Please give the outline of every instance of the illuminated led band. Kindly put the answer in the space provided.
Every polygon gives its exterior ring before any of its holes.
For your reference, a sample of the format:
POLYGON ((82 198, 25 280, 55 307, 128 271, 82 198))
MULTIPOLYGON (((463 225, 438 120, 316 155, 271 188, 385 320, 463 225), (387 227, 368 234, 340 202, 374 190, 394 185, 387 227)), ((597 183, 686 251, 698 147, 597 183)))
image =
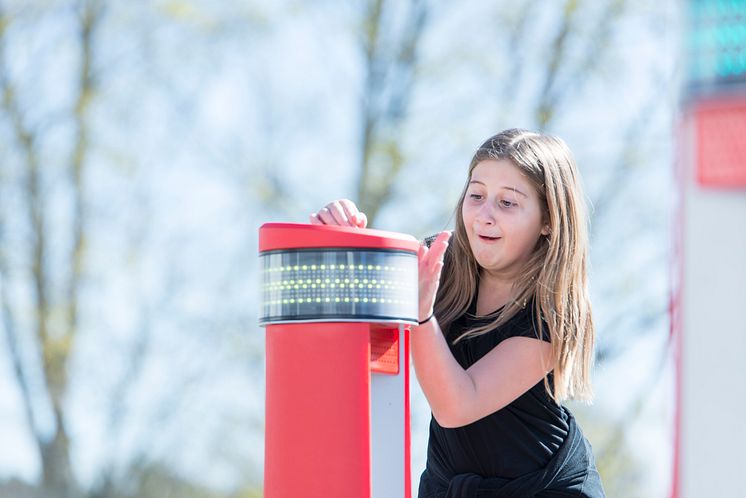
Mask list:
POLYGON ((294 322, 337 321, 393 322, 417 323, 418 271, 418 262, 416 253, 400 250, 340 248, 275 250, 259 253, 262 276, 262 303, 260 313, 260 324, 294 322))

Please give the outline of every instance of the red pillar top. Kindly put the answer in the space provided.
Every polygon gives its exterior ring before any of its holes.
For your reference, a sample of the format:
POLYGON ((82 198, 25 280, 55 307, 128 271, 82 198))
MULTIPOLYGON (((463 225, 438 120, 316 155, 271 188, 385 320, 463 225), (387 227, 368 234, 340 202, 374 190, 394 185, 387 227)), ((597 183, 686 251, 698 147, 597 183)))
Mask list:
POLYGON ((259 244, 259 252, 289 249, 322 248, 351 248, 402 251, 417 253, 420 244, 414 237, 404 234, 379 230, 337 226, 288 223, 265 223, 260 227, 259 244))

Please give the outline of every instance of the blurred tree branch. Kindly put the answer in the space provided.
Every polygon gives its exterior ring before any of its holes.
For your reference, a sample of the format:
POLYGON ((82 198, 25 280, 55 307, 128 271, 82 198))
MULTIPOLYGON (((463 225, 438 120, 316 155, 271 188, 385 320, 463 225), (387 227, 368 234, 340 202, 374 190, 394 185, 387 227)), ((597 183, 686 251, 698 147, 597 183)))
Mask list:
POLYGON ((368 224, 372 226, 380 209, 389 198, 398 175, 405 163, 405 158, 401 148, 401 130, 406 119, 416 72, 418 48, 427 19, 428 7, 423 0, 411 0, 407 2, 405 26, 401 34, 397 33, 392 25, 393 16, 388 10, 401 6, 384 0, 369 0, 362 30, 362 48, 365 76, 365 80, 361 104, 361 129, 360 170, 357 187, 357 198, 360 209, 367 214, 368 224))
POLYGON ((572 33, 574 21, 578 13, 579 0, 566 0, 564 6, 559 28, 551 44, 551 52, 547 64, 543 85, 536 106, 536 120, 540 129, 546 129, 549 123, 553 119, 559 98, 553 91, 555 81, 558 77, 558 73, 567 55, 567 44, 568 36, 572 33))
MULTIPOLYGON (((13 370, 20 392, 27 423, 31 434, 35 441, 40 445, 41 437, 36 418, 29 385, 26 376, 19 344, 19 333, 16 327, 16 323, 8 289, 11 277, 6 250, 6 237, 7 223, 5 215, 5 206, 0 204, 0 278, 3 320, 3 324, 6 334, 13 370)), ((5 58, 5 43, 6 30, 10 20, 0 4, 0 84, 3 96, 2 103, 4 112, 10 120, 11 127, 25 157, 27 162, 31 162, 34 169, 36 160, 33 148, 34 137, 31 131, 27 130, 22 120, 15 98, 15 90, 9 78, 5 58)))
MULTIPOLYGON (((52 319, 52 310, 56 307, 52 289, 53 285, 49 264, 49 224, 38 147, 41 137, 24 122, 23 111, 5 61, 5 29, 10 22, 3 12, 0 24, 4 29, 0 33, 0 70, 3 95, 3 107, 10 120, 16 141, 23 153, 25 168, 25 195, 31 227, 32 276, 35 308, 35 337, 41 359, 44 384, 51 404, 54 426, 51 438, 44 436, 37 430, 33 430, 42 462, 43 486, 51 496, 67 497, 74 493, 77 486, 71 469, 70 446, 64 401, 68 385, 68 363, 78 327, 78 295, 84 259, 85 229, 85 198, 83 182, 88 144, 87 113, 95 90, 91 75, 93 37, 100 15, 100 4, 94 1, 82 2, 77 16, 80 53, 80 69, 77 95, 73 111, 75 130, 74 148, 70 160, 69 180, 73 190, 74 208, 72 219, 73 231, 73 245, 70 255, 70 274, 63 300, 66 311, 64 322, 58 326, 52 319)), ((4 298, 7 331, 18 383, 22 393, 30 426, 35 429, 36 419, 24 377, 22 361, 17 345, 9 301, 4 298)))
MULTIPOLYGON (((611 173, 597 193, 593 202, 592 223, 597 219, 602 220, 611 206, 618 198, 623 190, 620 186, 628 182, 640 160, 637 156, 642 138, 649 133, 650 118, 666 101, 660 97, 665 94, 665 90, 671 87, 672 81, 660 75, 657 78, 657 85, 653 87, 644 105, 640 106, 639 110, 626 127, 623 140, 623 147, 610 169, 611 173)), ((591 231, 591 237, 595 237, 598 231, 591 231)))
POLYGON ((600 61, 605 60, 602 52, 608 48, 608 42, 614 31, 614 26, 623 13, 627 0, 607 0, 604 8, 594 24, 595 28, 589 38, 584 41, 584 56, 579 64, 573 65, 569 62, 568 49, 569 38, 575 33, 578 16, 582 13, 582 0, 566 0, 558 29, 553 39, 541 91, 537 100, 535 115, 539 129, 547 129, 551 124, 562 101, 572 95, 572 93, 587 76, 597 69, 600 61), (563 70, 568 73, 565 77, 565 84, 559 85, 563 70))

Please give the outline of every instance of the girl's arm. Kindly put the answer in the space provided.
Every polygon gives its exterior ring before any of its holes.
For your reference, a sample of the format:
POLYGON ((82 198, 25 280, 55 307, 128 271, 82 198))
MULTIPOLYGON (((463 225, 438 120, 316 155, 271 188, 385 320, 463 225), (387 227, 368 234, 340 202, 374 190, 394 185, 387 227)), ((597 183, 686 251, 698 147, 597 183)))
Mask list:
MULTIPOLYGON (((438 423, 444 427, 458 427, 471 423, 504 407, 543 379, 547 372, 551 371, 551 344, 541 340, 523 337, 508 338, 465 371, 455 359, 435 318, 431 319, 413 330, 411 334, 411 354, 417 378, 438 423)), ((441 232, 429 248, 421 246, 419 256, 420 321, 431 315, 443 264, 443 256, 448 245, 449 232, 441 232)))
POLYGON ((551 345, 545 341, 524 337, 512 337, 505 340, 465 371, 453 356, 435 318, 424 324, 414 329, 410 335, 411 353, 417 379, 427 399, 436 420, 442 427, 457 427, 469 424, 504 407, 542 380, 547 372, 542 366, 542 355, 545 366, 550 364, 551 345))

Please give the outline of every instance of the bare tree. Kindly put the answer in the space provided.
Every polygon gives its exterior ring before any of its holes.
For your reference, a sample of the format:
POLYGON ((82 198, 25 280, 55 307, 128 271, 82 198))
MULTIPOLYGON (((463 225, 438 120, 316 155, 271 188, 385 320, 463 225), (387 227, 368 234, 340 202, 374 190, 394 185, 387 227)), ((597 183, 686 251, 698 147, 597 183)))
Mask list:
MULTIPOLYGON (((33 282, 35 343, 37 358, 42 366, 43 380, 53 416, 53 428, 51 436, 44 435, 40 429, 26 378, 29 368, 24 365, 18 347, 18 330, 15 326, 14 313, 6 293, 3 305, 6 327, 15 371, 29 421, 41 457, 43 487, 49 496, 70 497, 75 493, 77 486, 71 469, 70 444, 65 406, 65 396, 69 385, 68 364, 78 331, 79 291, 84 269, 86 229, 86 198, 84 181, 88 146, 88 113, 95 91, 95 86, 92 75, 93 41, 100 14, 100 5, 94 1, 80 3, 76 14, 80 67, 73 112, 74 132, 72 154, 68 161, 68 181, 74 205, 71 216, 72 243, 68 255, 69 274, 61 296, 53 292, 54 283, 49 266, 49 207, 45 198, 42 166, 37 145, 43 138, 41 129, 35 127, 26 117, 22 105, 17 98, 17 90, 7 69, 4 38, 10 20, 2 13, 0 19, 0 71, 2 75, 3 107, 21 151, 25 168, 24 186, 30 230, 31 277, 33 282), (60 307, 66 310, 59 321, 53 319, 53 310, 60 307)), ((3 281, 9 280, 4 272, 3 281)))

